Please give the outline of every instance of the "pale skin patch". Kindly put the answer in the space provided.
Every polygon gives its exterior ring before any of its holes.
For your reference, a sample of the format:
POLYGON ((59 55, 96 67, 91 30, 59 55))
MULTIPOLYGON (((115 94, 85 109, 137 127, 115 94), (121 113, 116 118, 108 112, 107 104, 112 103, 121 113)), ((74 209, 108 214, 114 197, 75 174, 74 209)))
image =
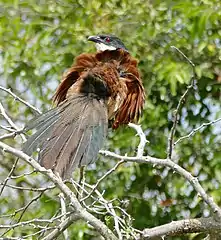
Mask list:
POLYGON ((105 45, 104 43, 97 43, 95 44, 97 51, 99 51, 112 50, 116 50, 116 48, 112 46, 105 45))

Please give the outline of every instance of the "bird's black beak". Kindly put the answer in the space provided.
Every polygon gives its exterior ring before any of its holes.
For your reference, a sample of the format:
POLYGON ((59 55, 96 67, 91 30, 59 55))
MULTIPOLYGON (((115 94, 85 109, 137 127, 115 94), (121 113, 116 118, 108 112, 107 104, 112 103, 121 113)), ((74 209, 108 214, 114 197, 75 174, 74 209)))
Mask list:
POLYGON ((88 41, 92 41, 96 43, 98 43, 102 42, 101 38, 98 36, 89 36, 88 39, 88 41))

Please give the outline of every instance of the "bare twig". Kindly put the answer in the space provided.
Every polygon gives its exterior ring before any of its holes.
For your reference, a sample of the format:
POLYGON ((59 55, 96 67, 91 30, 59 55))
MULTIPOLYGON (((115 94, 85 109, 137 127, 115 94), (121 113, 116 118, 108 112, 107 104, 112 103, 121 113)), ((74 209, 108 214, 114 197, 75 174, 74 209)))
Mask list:
POLYGON ((17 134, 15 131, 7 134, 3 134, 5 135, 0 136, 0 139, 1 141, 9 138, 14 138, 17 134))
MULTIPOLYGON (((80 167, 79 171, 80 170, 79 182, 79 185, 82 185, 80 184, 84 185, 85 179, 85 166, 81 166, 83 167, 80 167)), ((77 189, 77 194, 76 195, 79 200, 82 195, 83 193, 79 190, 81 189, 77 189)))
POLYGON ((174 46, 171 46, 171 48, 172 48, 179 52, 190 65, 192 68, 192 77, 190 85, 189 85, 184 93, 181 97, 179 101, 176 109, 174 115, 173 125, 170 132, 168 139, 168 145, 167 154, 167 158, 171 159, 173 148, 174 136, 175 134, 178 121, 179 113, 182 107, 184 100, 188 94, 191 89, 194 88, 196 76, 195 64, 184 54, 181 50, 174 46))
POLYGON ((33 170, 33 171, 21 174, 22 175, 11 176, 11 179, 13 179, 24 178, 22 177, 33 175, 31 174, 36 173, 36 170, 33 170))
MULTIPOLYGON (((13 189, 24 191, 40 192, 42 192, 53 189, 57 186, 54 185, 48 186, 44 188, 35 188, 21 187, 8 184, 4 185, 6 186, 13 189)), ((0 185, 2 185, 5 183, 0 183, 0 185)))
POLYGON ((22 218, 24 214, 30 205, 36 201, 40 198, 41 198, 42 194, 43 196, 44 191, 41 192, 35 197, 25 206, 24 207, 22 212, 17 222, 21 222, 20 221, 22 218))
POLYGON ((24 240, 24 238, 18 237, 9 237, 5 238, 0 238, 0 240, 24 240))
MULTIPOLYGON (((50 223, 52 223, 58 220, 62 219, 62 218, 64 215, 64 214, 60 214, 59 216, 49 219, 37 219, 37 218, 26 221, 21 222, 13 224, 4 225, 0 225, 0 229, 4 229, 6 228, 13 229, 17 227, 33 224, 50 223)), ((70 212, 66 212, 65 214, 66 216, 69 216, 70 214, 70 212)))
MULTIPOLYGON (((67 217, 66 212, 67 212, 66 207, 64 195, 65 194, 61 193, 59 194, 61 206, 61 211, 63 215, 61 219, 62 221, 63 223, 67 217)), ((66 240, 70 239, 69 236, 68 231, 66 228, 63 232, 64 238, 66 240)))
POLYGON ((51 226, 53 227, 44 227, 40 229, 40 230, 30 234, 24 236, 24 239, 33 239, 34 236, 42 234, 46 232, 46 231, 50 231, 55 229, 57 227, 51 226))
POLYGON ((81 202, 86 200, 86 199, 90 197, 97 188, 102 181, 108 176, 112 173, 124 162, 126 161, 122 160, 120 161, 112 168, 104 175, 98 180, 91 191, 87 196, 82 199, 81 198, 81 202))
POLYGON ((13 173, 15 169, 18 162, 19 158, 17 158, 14 163, 8 175, 5 179, 3 183, 2 182, 2 187, 0 193, 0 197, 2 193, 3 192, 6 185, 9 180, 10 180, 11 176, 13 173))
POLYGON ((120 228, 119 224, 120 226, 119 218, 116 214, 116 213, 113 207, 112 203, 109 203, 109 208, 112 213, 112 215, 114 218, 115 229, 117 233, 118 237, 119 240, 122 240, 123 238, 120 228))
POLYGON ((174 46, 171 46, 172 49, 174 49, 180 53, 188 63, 192 66, 194 75, 195 73, 195 65, 182 51, 178 48, 174 46))
POLYGON ((137 125, 133 123, 129 123, 128 126, 136 130, 137 134, 140 138, 140 142, 138 146, 137 153, 137 157, 139 157, 143 156, 144 150, 146 143, 148 143, 148 142, 144 133, 140 125, 137 125))
POLYGON ((197 132, 203 128, 207 126, 213 125, 214 124, 220 121, 221 121, 221 118, 218 118, 218 119, 208 122, 209 123, 204 123, 198 127, 194 129, 188 134, 180 138, 175 142, 174 141, 174 146, 185 139, 189 138, 195 134, 197 132))
POLYGON ((0 90, 2 90, 8 93, 12 96, 13 96, 15 100, 17 100, 25 105, 31 109, 38 114, 41 114, 41 111, 26 101, 19 97, 10 90, 12 89, 7 89, 1 86, 0 85, 0 90))
POLYGON ((0 125, 0 129, 1 128, 7 131, 11 132, 15 132, 15 130, 10 126, 8 126, 0 125))
POLYGON ((9 116, 7 114, 2 104, 0 102, 0 110, 2 115, 5 119, 10 125, 12 127, 16 130, 18 130, 17 126, 16 126, 9 116))
MULTIPOLYGON (((2 104, 1 103, 0 101, 0 112, 7 122, 9 123, 12 128, 19 132, 21 129, 18 128, 7 114, 5 111, 5 110, 2 104)), ((24 142, 25 140, 26 142, 26 138, 24 134, 21 134, 21 136, 24 142)))

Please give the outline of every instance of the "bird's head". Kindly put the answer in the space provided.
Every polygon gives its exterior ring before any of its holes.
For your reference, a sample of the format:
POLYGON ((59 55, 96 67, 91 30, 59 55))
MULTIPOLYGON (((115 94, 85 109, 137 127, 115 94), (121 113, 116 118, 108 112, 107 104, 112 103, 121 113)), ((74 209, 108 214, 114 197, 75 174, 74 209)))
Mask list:
POLYGON ((109 35, 101 34, 102 35, 90 36, 89 35, 88 40, 96 43, 96 47, 98 51, 113 50, 120 49, 124 49, 122 50, 128 51, 122 41, 117 37, 113 35, 109 35))

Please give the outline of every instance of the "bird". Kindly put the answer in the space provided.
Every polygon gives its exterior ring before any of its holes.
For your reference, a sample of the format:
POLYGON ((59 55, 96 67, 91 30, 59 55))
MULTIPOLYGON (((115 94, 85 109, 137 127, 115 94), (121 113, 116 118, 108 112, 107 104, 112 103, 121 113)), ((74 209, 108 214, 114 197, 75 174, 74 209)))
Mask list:
POLYGON ((57 173, 63 179, 68 179, 76 168, 88 165, 96 161, 99 153, 107 137, 108 128, 117 129, 120 125, 124 125, 130 122, 137 122, 141 114, 145 100, 145 92, 138 68, 138 61, 132 57, 122 41, 114 35, 106 34, 101 34, 87 37, 87 40, 95 43, 97 51, 94 53, 83 53, 76 57, 74 63, 64 75, 54 95, 53 100, 55 107, 28 122, 24 128, 25 132, 36 128, 36 133, 29 137, 23 148, 24 152, 29 155, 38 150, 38 158, 40 165, 57 173))

